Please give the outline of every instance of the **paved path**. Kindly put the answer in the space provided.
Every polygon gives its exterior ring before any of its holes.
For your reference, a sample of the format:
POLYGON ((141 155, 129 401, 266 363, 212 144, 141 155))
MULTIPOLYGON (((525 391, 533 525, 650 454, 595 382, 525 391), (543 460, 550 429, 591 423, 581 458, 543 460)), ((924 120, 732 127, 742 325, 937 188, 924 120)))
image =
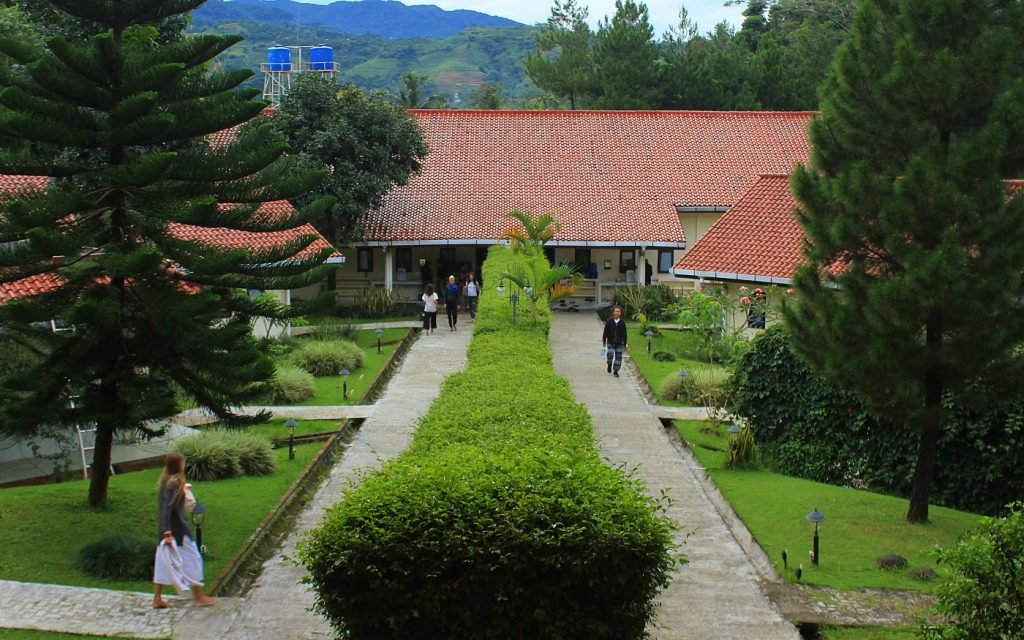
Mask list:
POLYGON ((294 557, 295 544, 303 534, 322 520, 324 510, 339 499, 342 490, 359 470, 380 467, 380 460, 394 457, 405 449, 418 422, 439 393, 441 383, 450 374, 464 368, 471 331, 441 332, 430 336, 421 336, 410 349, 370 418, 361 427, 347 451, 295 523, 295 529, 284 541, 282 550, 265 563, 262 573, 244 598, 239 612, 227 625, 177 624, 174 629, 174 637, 190 640, 278 640, 321 639, 333 637, 329 625, 321 618, 308 611, 313 602, 312 592, 298 584, 305 572, 302 568, 286 562, 281 556, 294 557))
MULTIPOLYGON (((591 314, 555 314, 551 336, 556 369, 569 379, 578 397, 590 411, 604 454, 613 464, 639 465, 639 474, 654 493, 665 487, 675 501, 669 512, 690 535, 681 547, 690 559, 663 594, 657 628, 651 631, 657 640, 797 640, 798 632, 773 609, 761 586, 771 572, 742 525, 707 480, 694 459, 671 439, 658 418, 701 418, 703 409, 653 410, 644 400, 638 379, 627 366, 618 380, 607 374, 598 355, 600 325, 591 314)), ((328 624, 308 611, 313 596, 299 583, 303 571, 283 561, 282 556, 294 556, 294 545, 303 533, 320 521, 325 508, 334 503, 357 469, 373 468, 404 449, 420 417, 437 396, 443 377, 464 367, 469 332, 443 332, 416 341, 348 450, 296 522, 296 528, 265 566, 261 575, 243 598, 221 598, 213 607, 195 608, 184 598, 169 598, 175 609, 155 611, 150 608, 151 594, 0 581, 0 628, 23 628, 144 638, 279 640, 332 638, 328 624)), ((821 597, 774 583, 770 590, 789 610, 798 610, 821 597)), ((847 621, 865 621, 860 599, 852 605, 824 603, 824 618, 839 619, 831 609, 844 608, 854 613, 847 621)))
POLYGON ((623 368, 620 379, 606 373, 604 360, 599 357, 601 326, 592 314, 555 314, 552 322, 551 343, 556 371, 568 379, 577 397, 590 412, 603 454, 612 463, 638 467, 638 473, 654 495, 666 489, 674 502, 667 513, 685 527, 677 537, 690 563, 682 567, 660 599, 660 608, 653 636, 659 640, 799 640, 795 627, 782 618, 761 588, 761 577, 723 519, 712 496, 697 476, 703 472, 681 455, 645 401, 636 378, 629 368, 623 368))

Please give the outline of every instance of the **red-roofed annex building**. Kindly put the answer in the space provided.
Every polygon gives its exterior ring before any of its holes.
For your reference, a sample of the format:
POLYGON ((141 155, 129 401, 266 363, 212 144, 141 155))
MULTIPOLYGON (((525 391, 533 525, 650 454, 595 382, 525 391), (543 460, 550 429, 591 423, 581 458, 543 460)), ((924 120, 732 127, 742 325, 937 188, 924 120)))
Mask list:
POLYGON ((611 287, 644 279, 645 265, 650 263, 653 283, 682 284, 672 274, 673 267, 686 250, 764 174, 787 173, 810 156, 807 126, 813 112, 585 111, 522 111, 410 110, 422 128, 430 149, 419 175, 387 194, 381 207, 366 214, 364 240, 353 245, 355 256, 338 271, 341 294, 368 287, 398 288, 406 299, 418 299, 422 288, 421 265, 428 260, 435 284, 463 270, 478 270, 488 247, 495 244, 513 221, 506 217, 511 210, 552 214, 562 227, 547 247, 549 260, 577 265, 586 278, 576 297, 608 302, 611 287))
MULTIPOLYGON (((169 230, 178 238, 207 245, 211 251, 245 248, 258 252, 288 245, 305 236, 315 236, 315 240, 301 252, 292 258, 298 259, 307 258, 332 247, 311 224, 305 224, 293 229, 270 232, 253 232, 222 228, 211 228, 172 223, 169 230)), ((50 273, 44 273, 9 282, 0 282, 0 304, 12 299, 41 293, 60 285, 60 276, 50 273)), ((39 176, 0 175, 0 197, 45 188, 49 178, 39 176)), ((266 202, 258 208, 257 215, 276 217, 291 215, 294 211, 293 205, 286 201, 266 202)), ((274 291, 270 292, 281 302, 290 304, 293 294, 297 299, 310 298, 320 289, 318 284, 303 289, 274 291)), ((264 319, 257 319, 253 332, 260 336, 276 336, 284 332, 287 328, 269 324, 264 319)), ((330 264, 342 265, 345 261, 344 255, 335 249, 326 261, 330 264)))

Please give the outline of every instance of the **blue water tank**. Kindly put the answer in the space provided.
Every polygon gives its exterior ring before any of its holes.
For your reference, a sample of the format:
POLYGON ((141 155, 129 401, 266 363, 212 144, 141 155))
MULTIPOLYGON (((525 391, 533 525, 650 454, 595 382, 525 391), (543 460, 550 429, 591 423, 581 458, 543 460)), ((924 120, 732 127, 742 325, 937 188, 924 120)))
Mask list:
POLYGON ((314 71, 333 71, 334 67, 333 48, 329 46, 321 45, 310 47, 310 69, 314 71))
POLYGON ((278 45, 267 49, 267 53, 268 71, 291 71, 291 50, 287 47, 278 45))

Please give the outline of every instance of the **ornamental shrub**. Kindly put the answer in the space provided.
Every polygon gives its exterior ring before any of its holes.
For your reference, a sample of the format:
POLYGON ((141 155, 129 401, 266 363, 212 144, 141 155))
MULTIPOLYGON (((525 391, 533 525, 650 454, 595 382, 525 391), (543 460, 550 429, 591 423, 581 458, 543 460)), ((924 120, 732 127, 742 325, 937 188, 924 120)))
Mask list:
POLYGON ((264 385, 267 405, 287 405, 300 403, 314 396, 316 392, 314 376, 310 373, 298 367, 287 364, 277 365, 275 376, 264 385))
MULTIPOLYGON (((733 412, 747 419, 762 450, 762 457, 782 473, 840 485, 861 487, 907 497, 917 453, 917 433, 912 429, 870 414, 854 394, 841 390, 813 372, 791 351, 784 325, 773 325, 760 334, 736 367, 727 384, 733 412)), ((932 503, 981 513, 996 514, 1008 503, 1024 494, 1024 400, 1010 399, 981 407, 949 397, 944 400, 949 413, 940 437, 932 489, 932 503)), ((981 389, 975 395, 988 398, 992 395, 981 389)))
POLYGON ((947 623, 931 625, 922 630, 922 636, 928 640, 1024 640, 1024 535, 1024 504, 1018 502, 1008 506, 1007 516, 983 518, 978 529, 965 535, 953 547, 939 552, 939 560, 949 568, 949 575, 939 587, 935 611, 947 623))
MULTIPOLYGON (((588 414, 575 398, 566 380, 552 371, 545 309, 512 327, 508 301, 483 296, 465 371, 451 375, 418 427, 409 448, 352 487, 299 546, 299 557, 308 570, 315 594, 315 610, 326 616, 339 636, 357 640, 384 638, 506 640, 510 638, 624 640, 645 637, 658 591, 666 586, 677 559, 671 555, 674 524, 664 513, 667 504, 648 495, 633 474, 602 464, 588 414)), ((510 270, 501 260, 514 258, 505 248, 492 249, 484 270, 484 281, 495 282, 494 274, 510 270)))
POLYGON ((174 443, 171 450, 183 453, 186 458, 186 477, 195 481, 210 481, 234 477, 241 475, 268 475, 275 470, 276 461, 270 440, 260 435, 225 429, 210 429, 195 435, 180 439, 174 443))
POLYGON ((148 580, 152 578, 153 562, 156 546, 155 542, 151 540, 147 541, 133 535, 117 533, 108 535, 83 547, 79 553, 79 564, 83 571, 90 575, 118 580, 148 580))
POLYGON ((310 340, 302 343, 294 350, 291 357, 294 364, 315 376, 337 375, 342 369, 354 370, 363 366, 364 362, 364 354, 361 348, 353 342, 341 340, 310 340))

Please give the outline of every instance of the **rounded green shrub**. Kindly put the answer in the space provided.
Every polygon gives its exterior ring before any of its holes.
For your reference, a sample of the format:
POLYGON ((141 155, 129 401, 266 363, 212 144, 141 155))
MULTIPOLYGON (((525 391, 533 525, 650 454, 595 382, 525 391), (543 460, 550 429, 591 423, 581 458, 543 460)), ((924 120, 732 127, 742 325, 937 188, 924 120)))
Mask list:
POLYGON ((171 450, 182 453, 186 458, 186 477, 191 480, 200 481, 210 481, 234 477, 241 475, 241 470, 236 453, 232 449, 229 444, 220 439, 210 437, 209 432, 176 440, 171 450))
POLYGON ((315 376, 337 375, 342 368, 352 370, 362 367, 364 363, 364 354, 361 348, 353 342, 341 340, 311 340, 303 343, 292 352, 292 363, 315 376))
POLYGON ((664 379, 659 390, 659 394, 662 399, 682 402, 686 405, 696 406, 701 404, 701 391, 699 386, 693 376, 681 376, 674 372, 667 375, 664 379))
POLYGON ((172 450, 180 452, 186 456, 186 477, 191 480, 200 481, 210 481, 234 477, 241 475, 268 475, 274 471, 276 464, 270 440, 260 435, 225 429, 211 429, 196 435, 180 439, 172 446, 172 450))
POLYGON ((83 571, 90 575, 118 580, 148 580, 152 578, 153 565, 156 546, 155 542, 144 540, 136 536, 127 534, 110 534, 82 548, 79 553, 79 564, 83 571))
POLYGON ((285 364, 277 367, 274 378, 265 384, 266 402, 271 405, 286 405, 300 403, 314 396, 316 392, 314 377, 311 373, 292 365, 285 364))

